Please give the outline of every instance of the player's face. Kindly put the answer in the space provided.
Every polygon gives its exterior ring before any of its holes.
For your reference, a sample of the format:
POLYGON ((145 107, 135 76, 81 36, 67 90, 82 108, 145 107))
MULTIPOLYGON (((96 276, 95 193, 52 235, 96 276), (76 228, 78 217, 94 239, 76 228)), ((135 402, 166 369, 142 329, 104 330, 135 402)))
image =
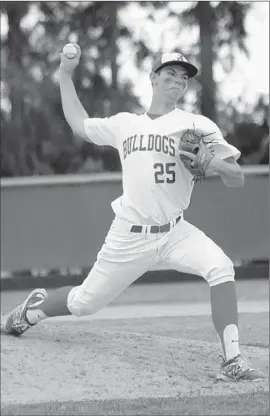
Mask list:
POLYGON ((153 83, 153 87, 158 94, 159 95, 167 97, 176 102, 179 100, 185 91, 188 83, 188 75, 186 69, 178 65, 172 65, 164 67, 160 70, 159 74, 154 75, 153 83))

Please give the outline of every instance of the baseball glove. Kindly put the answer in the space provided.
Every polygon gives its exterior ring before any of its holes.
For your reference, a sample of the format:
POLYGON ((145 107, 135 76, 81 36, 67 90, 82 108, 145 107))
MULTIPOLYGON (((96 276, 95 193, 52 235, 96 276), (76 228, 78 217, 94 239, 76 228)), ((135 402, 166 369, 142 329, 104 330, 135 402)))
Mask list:
POLYGON ((182 135, 179 146, 180 158, 186 168, 193 176, 194 183, 205 179, 207 167, 214 156, 213 141, 205 141, 205 137, 214 134, 212 133, 206 135, 200 134, 195 133, 195 126, 192 130, 188 130, 182 135), (181 154, 181 151, 191 153, 191 155, 181 154))

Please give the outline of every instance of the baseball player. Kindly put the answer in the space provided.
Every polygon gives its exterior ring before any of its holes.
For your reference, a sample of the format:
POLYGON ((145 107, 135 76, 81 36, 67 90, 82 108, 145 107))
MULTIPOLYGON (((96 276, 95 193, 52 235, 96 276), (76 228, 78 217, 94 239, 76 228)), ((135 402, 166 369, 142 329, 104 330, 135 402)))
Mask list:
POLYGON ((243 187, 244 177, 237 160, 241 153, 233 146, 227 143, 217 125, 203 115, 196 115, 176 108, 176 104, 185 92, 190 78, 197 74, 197 68, 178 53, 164 53, 154 61, 150 75, 153 93, 150 108, 142 116, 123 112, 108 118, 89 118, 78 97, 72 79, 73 73, 80 60, 81 51, 77 44, 77 56, 72 60, 61 54, 60 75, 60 88, 63 111, 67 121, 76 136, 101 146, 110 145, 118 150, 122 165, 123 194, 111 203, 115 216, 93 268, 80 286, 56 289, 48 296, 46 289, 34 289, 22 304, 2 317, 1 329, 4 333, 18 336, 45 318, 72 314, 78 317, 93 314, 107 305, 143 274, 150 270, 174 269, 180 272, 187 272, 201 276, 209 284, 213 323, 219 337, 224 358, 216 378, 225 381, 252 380, 265 378, 263 374, 252 367, 239 351, 238 316, 233 264, 221 248, 200 230, 184 219, 184 213, 189 205, 194 184, 215 172, 228 187, 243 187))

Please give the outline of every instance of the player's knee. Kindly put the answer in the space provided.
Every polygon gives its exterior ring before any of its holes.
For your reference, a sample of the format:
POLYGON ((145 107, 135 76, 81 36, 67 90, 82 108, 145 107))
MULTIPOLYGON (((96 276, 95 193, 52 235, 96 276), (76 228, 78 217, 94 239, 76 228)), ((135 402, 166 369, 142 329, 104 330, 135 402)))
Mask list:
POLYGON ((102 308, 96 303, 97 304, 93 303, 85 304, 81 302, 79 301, 81 300, 77 300, 67 305, 71 313, 77 317, 88 316, 95 314, 99 310, 102 308))
POLYGON ((215 266, 211 268, 211 269, 208 273, 206 279, 209 285, 209 286, 213 286, 230 281, 234 281, 235 279, 235 273, 233 264, 229 257, 225 255, 225 253, 223 253, 223 254, 219 259, 215 259, 217 260, 215 266))
POLYGON ((83 305, 78 302, 75 302, 69 306, 69 310, 70 310, 72 314, 78 317, 88 316, 92 315, 98 311, 100 309, 96 308, 93 308, 92 305, 83 305))
POLYGON ((95 296, 89 298, 89 295, 86 300, 85 296, 84 298, 84 293, 80 293, 79 287, 72 289, 68 297, 67 306, 71 313, 76 316, 79 317, 91 315, 95 314, 96 312, 102 308, 101 302, 99 298, 95 296))

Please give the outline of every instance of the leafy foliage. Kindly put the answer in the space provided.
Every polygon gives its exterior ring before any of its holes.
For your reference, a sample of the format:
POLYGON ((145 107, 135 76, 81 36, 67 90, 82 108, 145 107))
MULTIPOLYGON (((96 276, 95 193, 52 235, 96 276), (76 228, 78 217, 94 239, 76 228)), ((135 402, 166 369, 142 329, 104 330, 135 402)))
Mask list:
MULTIPOLYGON (((65 43, 70 41, 80 43, 83 53, 81 63, 75 73, 74 80, 79 97, 90 117, 99 117, 112 115, 119 111, 142 111, 138 98, 133 94, 133 86, 129 81, 119 82, 119 63, 120 45, 127 42, 134 52, 134 63, 139 67, 154 54, 152 48, 144 39, 135 37, 130 27, 119 20, 119 13, 128 6, 129 2, 69 2, 65 1, 55 2, 1 2, 1 16, 7 20, 8 32, 1 39, 1 176, 19 176, 85 172, 101 170, 121 170, 120 162, 116 151, 108 147, 98 147, 92 144, 77 142, 64 118, 60 100, 58 81, 59 53, 65 43)), ((227 127, 230 121, 230 130, 239 118, 239 114, 231 115, 227 107, 222 106, 222 100, 215 92, 215 83, 209 71, 219 56, 221 49, 226 50, 222 60, 225 72, 233 67, 236 49, 247 53, 245 45, 245 17, 250 7, 250 3, 242 2, 223 2, 215 3, 203 2, 193 3, 192 7, 180 14, 171 10, 167 2, 142 2, 137 5, 147 11, 147 19, 154 21, 155 12, 165 11, 168 16, 178 19, 180 33, 183 22, 187 25, 202 25, 197 12, 199 3, 207 3, 208 10, 214 15, 211 36, 213 47, 212 62, 201 71, 201 75, 191 86, 197 97, 202 96, 202 103, 207 93, 211 100, 206 107, 206 111, 216 111, 227 127), (201 85, 207 85, 208 91, 199 89, 201 85)), ((201 43, 193 46, 187 58, 192 55, 192 61, 200 63, 203 48, 207 48, 209 54, 209 45, 201 43)), ((257 102, 261 112, 267 103, 257 102)))

